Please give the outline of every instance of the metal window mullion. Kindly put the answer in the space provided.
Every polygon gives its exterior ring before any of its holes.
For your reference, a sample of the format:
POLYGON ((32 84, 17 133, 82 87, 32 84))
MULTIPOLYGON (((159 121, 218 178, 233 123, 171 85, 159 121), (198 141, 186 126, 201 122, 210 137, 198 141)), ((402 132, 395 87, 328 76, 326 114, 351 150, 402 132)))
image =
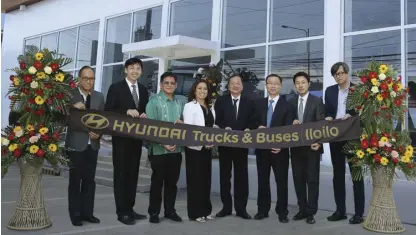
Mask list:
POLYGON ((74 62, 73 69, 75 69, 77 63, 78 55, 78 46, 80 30, 80 26, 78 26, 77 29, 77 34, 76 38, 75 51, 74 62))

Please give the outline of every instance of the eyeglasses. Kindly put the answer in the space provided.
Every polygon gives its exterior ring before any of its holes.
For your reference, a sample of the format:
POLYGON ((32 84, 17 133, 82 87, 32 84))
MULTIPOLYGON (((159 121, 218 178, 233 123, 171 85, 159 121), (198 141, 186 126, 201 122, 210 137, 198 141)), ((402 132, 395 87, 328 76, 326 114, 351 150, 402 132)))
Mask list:
POLYGON ((81 77, 81 81, 86 82, 94 82, 95 80, 95 78, 91 77, 81 77))
POLYGON ((347 73, 343 72, 340 72, 338 73, 337 73, 333 76, 335 77, 339 77, 347 73))

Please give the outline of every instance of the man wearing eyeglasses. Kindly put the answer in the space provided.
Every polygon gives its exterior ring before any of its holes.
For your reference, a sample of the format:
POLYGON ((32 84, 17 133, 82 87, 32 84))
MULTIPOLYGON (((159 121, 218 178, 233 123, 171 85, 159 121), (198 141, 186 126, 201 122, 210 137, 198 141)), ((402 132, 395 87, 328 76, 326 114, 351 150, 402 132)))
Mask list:
MULTIPOLYGON (((331 68, 331 74, 337 83, 334 85, 327 88, 325 92, 325 98, 326 120, 341 119, 345 119, 358 114, 353 110, 347 110, 346 105, 349 88, 355 85, 349 81, 349 68, 347 64, 343 62, 336 62, 331 68)), ((346 191, 345 187, 346 159, 350 157, 343 152, 345 141, 340 142, 334 142, 330 143, 331 160, 333 167, 333 186, 335 201, 337 209, 332 215, 328 217, 328 221, 337 221, 347 219, 346 212, 346 191)), ((364 184, 363 179, 357 181, 353 181, 353 185, 355 209, 355 215, 348 221, 352 224, 358 224, 362 222, 363 218, 365 198, 364 184)), ((350 172, 357 169, 353 169, 350 161, 349 164, 350 172)))
MULTIPOLYGON (((92 131, 88 132, 75 131, 69 126, 67 132, 65 146, 69 148, 68 155, 71 162, 69 173, 68 200, 70 218, 73 226, 82 226, 82 221, 93 223, 98 223, 101 221, 93 215, 95 190, 96 185, 94 181, 97 163, 98 151, 100 147, 100 136, 92 131)), ((72 93, 72 102, 73 107, 82 110, 89 109, 100 110, 104 110, 104 97, 102 93, 93 90, 95 78, 95 74, 92 68, 88 66, 83 66, 79 72, 79 84, 78 89, 74 89, 72 93)))
MULTIPOLYGON (((150 214, 149 222, 154 223, 160 223, 159 214, 161 209, 162 197, 162 190, 163 188, 164 213, 164 217, 176 222, 181 222, 182 218, 176 213, 175 206, 177 191, 177 183, 179 179, 182 160, 182 147, 174 145, 165 145, 157 143, 151 143, 149 150, 151 153, 149 156, 152 171, 148 213, 150 214)), ((146 108, 147 118, 156 120, 174 123, 182 123, 181 118, 185 102, 174 94, 177 87, 177 79, 176 75, 170 72, 166 72, 161 75, 160 84, 161 90, 157 95, 152 95, 146 108)))

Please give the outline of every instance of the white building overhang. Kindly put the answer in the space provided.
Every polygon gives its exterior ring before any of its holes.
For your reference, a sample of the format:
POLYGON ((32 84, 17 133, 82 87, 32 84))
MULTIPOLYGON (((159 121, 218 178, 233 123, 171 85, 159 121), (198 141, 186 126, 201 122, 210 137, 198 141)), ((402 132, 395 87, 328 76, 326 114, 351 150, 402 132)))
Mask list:
POLYGON ((179 35, 162 38, 138 42, 127 44, 122 44, 122 52, 126 54, 130 54, 139 55, 157 58, 172 59, 179 59, 196 57, 205 56, 209 56, 217 52, 220 46, 218 42, 201 39, 179 35))

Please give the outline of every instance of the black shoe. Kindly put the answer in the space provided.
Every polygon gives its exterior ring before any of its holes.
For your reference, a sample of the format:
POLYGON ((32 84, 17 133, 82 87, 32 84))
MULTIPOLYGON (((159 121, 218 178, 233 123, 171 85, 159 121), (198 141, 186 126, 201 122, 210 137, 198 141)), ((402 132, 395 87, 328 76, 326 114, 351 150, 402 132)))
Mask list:
POLYGON ((253 218, 246 212, 241 212, 243 213, 236 213, 236 216, 240 217, 244 219, 249 220, 253 218))
POLYGON ((286 215, 284 216, 278 216, 279 221, 282 223, 288 223, 289 221, 288 217, 286 215))
POLYGON ((138 220, 142 220, 147 219, 147 216, 145 215, 139 214, 133 211, 132 215, 133 219, 138 220))
POLYGON ((216 217, 224 217, 229 216, 233 213, 230 212, 227 212, 224 210, 222 210, 216 214, 216 217))
POLYGON ((182 222, 182 218, 176 213, 170 213, 172 214, 167 214, 166 213, 165 218, 171 219, 173 221, 178 222, 182 222))
POLYGON ((130 216, 128 215, 124 215, 122 216, 118 216, 118 221, 119 221, 124 224, 129 225, 133 225, 135 224, 135 220, 130 216))
POLYGON ((83 225, 81 221, 82 221, 80 217, 76 217, 72 219, 71 218, 71 222, 73 226, 82 226, 83 225))
POLYGON ((82 219, 85 221, 91 223, 100 223, 100 220, 94 216, 86 216, 82 219))
POLYGON ((152 223, 159 223, 160 222, 159 217, 156 213, 155 215, 150 215, 149 222, 152 223))
POLYGON ((347 217, 345 214, 338 212, 340 211, 335 211, 337 212, 334 212, 331 216, 327 217, 328 221, 333 221, 331 222, 343 220, 348 218, 347 217))
POLYGON ((268 217, 268 213, 262 213, 258 212, 254 217, 255 220, 260 220, 264 219, 268 217))
POLYGON ((316 223, 315 219, 313 215, 309 215, 308 217, 307 215, 306 222, 309 224, 315 224, 316 223))
POLYGON ((362 223, 364 219, 363 218, 362 216, 354 215, 354 216, 350 218, 349 223, 352 224, 358 224, 362 223))
POLYGON ((298 212, 293 218, 294 221, 302 220, 306 218, 307 218, 307 214, 302 212, 298 212))

